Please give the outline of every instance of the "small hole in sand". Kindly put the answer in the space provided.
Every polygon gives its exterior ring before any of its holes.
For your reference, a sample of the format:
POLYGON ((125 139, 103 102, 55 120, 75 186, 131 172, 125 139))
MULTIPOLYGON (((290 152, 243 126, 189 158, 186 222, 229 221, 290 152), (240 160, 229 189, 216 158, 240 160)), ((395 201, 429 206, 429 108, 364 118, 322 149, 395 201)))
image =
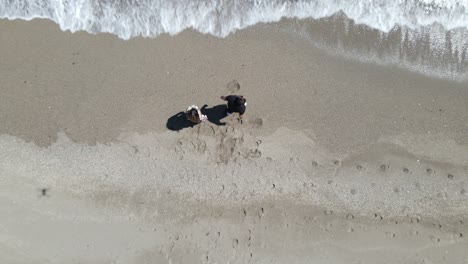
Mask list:
POLYGON ((263 126, 263 119, 261 118, 257 118, 253 121, 252 122, 253 126, 257 128, 259 128, 263 126))
POLYGON ((383 172, 387 171, 386 170, 389 166, 385 164, 381 164, 380 166, 380 170, 383 172))
POLYGON ((455 177, 451 174, 449 174, 447 175, 448 179, 452 179, 455 177))
POLYGON ((238 81, 234 79, 235 80, 230 81, 227 85, 227 89, 231 92, 236 92, 240 90, 240 85, 238 81))
POLYGON ((403 168, 402 171, 403 173, 408 174, 409 173, 409 169, 407 168, 403 168))

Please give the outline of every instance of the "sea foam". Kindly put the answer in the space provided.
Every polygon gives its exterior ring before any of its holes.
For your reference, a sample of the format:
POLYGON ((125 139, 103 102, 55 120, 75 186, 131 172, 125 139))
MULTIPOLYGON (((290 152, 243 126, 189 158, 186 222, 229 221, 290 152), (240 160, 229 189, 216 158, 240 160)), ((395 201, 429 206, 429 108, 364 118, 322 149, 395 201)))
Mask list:
POLYGON ((48 18, 59 24, 62 30, 69 30, 73 32, 81 30, 93 33, 105 32, 114 34, 125 40, 136 36, 153 37, 163 33, 174 35, 188 28, 192 28, 203 33, 207 33, 220 37, 224 37, 235 31, 255 24, 279 21, 282 17, 291 18, 312 18, 316 19, 330 16, 341 11, 358 24, 364 24, 372 28, 378 29, 387 33, 397 25, 413 29, 438 23, 447 30, 458 28, 468 28, 468 0, 312 0, 308 1, 292 0, 239 0, 235 1, 217 0, 198 0, 194 1, 178 0, 5 0, 0 3, 0 18, 19 19, 48 18))
MULTIPOLYGON (((381 36, 376 49, 380 49, 380 43, 396 32, 401 43, 393 46, 400 51, 386 56, 392 64, 416 64, 416 67, 429 68, 431 72, 440 75, 465 79, 468 66, 468 0, 293 0, 122 0, 2 0, 0 4, 0 18, 30 20, 36 18, 45 18, 54 21, 65 31, 86 31, 92 33, 112 33, 123 39, 129 39, 135 37, 155 37, 161 34, 175 35, 190 28, 205 34, 209 34, 219 37, 224 37, 236 31, 258 23, 276 22, 284 18, 291 18, 303 20, 325 20, 338 14, 344 14, 353 24, 380 31, 381 36), (429 48, 427 52, 418 52, 419 58, 410 59, 415 49, 419 49, 422 38, 429 48), (442 58, 444 62, 442 66, 438 61, 442 58)), ((312 38, 317 37, 318 33, 309 32, 312 38)))

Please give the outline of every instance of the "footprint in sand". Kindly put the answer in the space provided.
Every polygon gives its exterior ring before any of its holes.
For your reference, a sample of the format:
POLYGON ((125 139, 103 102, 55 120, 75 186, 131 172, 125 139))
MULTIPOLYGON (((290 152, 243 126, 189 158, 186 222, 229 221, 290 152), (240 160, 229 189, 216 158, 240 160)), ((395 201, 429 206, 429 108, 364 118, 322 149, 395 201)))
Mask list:
POLYGON ((349 213, 346 217, 347 220, 353 220, 354 219, 354 215, 350 214, 349 213))
POLYGON ((244 219, 247 215, 247 211, 244 207, 242 210, 242 215, 244 219))
POLYGON ((233 248, 237 248, 239 244, 239 240, 237 239, 233 239, 232 242, 232 246, 233 248))
POLYGON ((385 172, 389 167, 389 165, 383 164, 381 164, 380 167, 380 171, 385 172))
POLYGON ((326 222, 325 224, 324 231, 331 231, 332 227, 333 229, 333 224, 330 222, 326 222))
POLYGON ((380 216, 376 213, 375 212, 373 216, 375 216, 373 217, 379 220, 383 220, 383 216, 380 216))
POLYGON ((262 218, 265 212, 264 208, 262 206, 258 212, 258 217, 259 219, 262 218))
POLYGON ((256 128, 261 128, 263 125, 263 119, 259 118, 255 118, 254 120, 250 122, 253 127, 256 128))
POLYGON ((429 237, 431 241, 435 243, 438 243, 442 240, 440 238, 433 236, 431 236, 429 237))
POLYGON ((235 93, 240 90, 240 85, 238 81, 234 79, 235 80, 230 81, 227 85, 227 89, 230 91, 228 92, 235 93))
POLYGON ((437 195, 438 198, 447 199, 448 198, 448 194, 445 192, 441 192, 437 193, 437 195))
POLYGON ((466 195, 467 193, 467 192, 463 187, 460 191, 461 196, 462 195, 466 195))
POLYGON ((331 210, 325 210, 324 213, 326 215, 332 215, 333 213, 333 211, 331 210))

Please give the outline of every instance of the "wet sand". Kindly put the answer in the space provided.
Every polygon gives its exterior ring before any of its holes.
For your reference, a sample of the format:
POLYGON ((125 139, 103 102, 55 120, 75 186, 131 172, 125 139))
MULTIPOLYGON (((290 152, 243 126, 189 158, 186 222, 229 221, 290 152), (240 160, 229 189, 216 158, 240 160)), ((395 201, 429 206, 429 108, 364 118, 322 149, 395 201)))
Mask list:
POLYGON ((1 20, 0 25, 0 90, 0 164, 1 212, 0 229, 0 261, 7 263, 282 263, 461 263, 468 261, 465 251, 468 226, 468 94, 467 83, 432 78, 389 66, 366 64, 331 56, 304 39, 278 29, 283 25, 258 25, 221 39, 188 31, 174 37, 161 36, 156 39, 119 40, 115 36, 61 32, 54 23, 38 20, 30 22, 1 20), (211 117, 223 111, 220 96, 232 93, 232 82, 240 83, 239 93, 248 98, 247 118, 242 125, 232 116, 219 120, 224 126, 209 123, 187 128, 178 114, 191 104, 206 105, 211 117))

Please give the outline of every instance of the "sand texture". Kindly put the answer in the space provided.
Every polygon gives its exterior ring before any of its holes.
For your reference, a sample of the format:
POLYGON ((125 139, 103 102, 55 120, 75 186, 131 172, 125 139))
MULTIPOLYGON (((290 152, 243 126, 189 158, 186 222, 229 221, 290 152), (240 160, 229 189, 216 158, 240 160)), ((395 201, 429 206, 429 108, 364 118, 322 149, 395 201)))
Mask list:
POLYGON ((425 76, 391 66, 380 66, 343 59, 318 49, 307 40, 281 30, 282 23, 255 26, 221 39, 188 31, 173 37, 163 35, 155 39, 132 39, 125 42, 111 35, 61 32, 55 24, 40 20, 27 22, 1 20, 0 25, 0 226, 0 263, 374 263, 468 263, 468 84, 425 76), (225 105, 218 97, 232 93, 246 96, 248 103, 245 119, 241 125, 236 115, 224 117, 225 105), (191 104, 202 106, 210 121, 190 127, 181 113, 191 104))

